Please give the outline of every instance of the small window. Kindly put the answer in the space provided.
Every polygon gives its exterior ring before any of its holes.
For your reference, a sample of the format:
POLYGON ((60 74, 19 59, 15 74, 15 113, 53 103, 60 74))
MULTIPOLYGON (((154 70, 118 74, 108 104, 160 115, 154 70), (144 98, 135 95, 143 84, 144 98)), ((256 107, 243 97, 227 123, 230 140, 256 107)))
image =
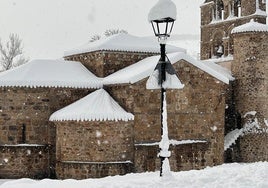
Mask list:
POLYGON ((22 124, 22 144, 25 144, 26 142, 26 125, 24 124, 22 124))
POLYGON ((234 10, 233 13, 234 11, 234 16, 239 17, 241 17, 241 0, 235 0, 234 5, 234 10))

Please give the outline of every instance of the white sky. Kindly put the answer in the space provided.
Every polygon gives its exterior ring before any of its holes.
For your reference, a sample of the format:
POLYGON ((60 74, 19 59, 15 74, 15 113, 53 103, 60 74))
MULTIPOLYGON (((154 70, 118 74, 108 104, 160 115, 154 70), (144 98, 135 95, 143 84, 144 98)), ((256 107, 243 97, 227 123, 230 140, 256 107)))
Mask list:
MULTIPOLYGON (((102 34, 106 29, 113 28, 125 29, 131 34, 141 36, 148 36, 153 34, 151 26, 147 20, 147 16, 150 9, 158 0, 0 0, 0 38, 5 42, 8 38, 9 33, 17 33, 23 41, 25 54, 31 59, 40 58, 58 58, 62 57, 64 51, 81 45, 88 41, 93 34, 102 34)), ((177 6, 177 10, 178 14, 172 34, 199 34, 200 22, 200 15, 199 6, 205 0, 173 0, 177 6)))

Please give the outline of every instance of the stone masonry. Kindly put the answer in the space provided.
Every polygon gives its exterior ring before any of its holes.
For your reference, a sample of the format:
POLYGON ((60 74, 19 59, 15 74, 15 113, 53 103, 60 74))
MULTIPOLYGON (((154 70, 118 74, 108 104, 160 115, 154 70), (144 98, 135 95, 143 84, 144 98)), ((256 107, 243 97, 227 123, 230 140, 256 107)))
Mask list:
MULTIPOLYGON (((228 66, 235 78, 235 81, 231 83, 227 91, 226 99, 225 134, 235 129, 240 129, 250 125, 260 125, 260 127, 249 130, 239 137, 234 146, 226 151, 225 156, 226 162, 250 162, 263 160, 267 160, 267 154, 268 150, 267 145, 267 127, 265 121, 268 116, 268 108, 267 99, 268 95, 267 78, 268 66, 267 61, 268 53, 267 32, 249 32, 230 34, 233 28, 249 22, 252 18, 255 22, 266 23, 265 6, 265 1, 258 0, 258 5, 256 0, 241 1, 217 0, 207 0, 201 7, 201 59, 217 58, 222 57, 233 56, 233 60, 228 63, 228 66), (220 53, 219 47, 222 47, 223 52, 220 53)), ((225 62, 218 64, 227 64, 225 62)))
MULTIPOLYGON (((208 142, 200 143, 195 148, 193 144, 172 147, 173 156, 179 155, 178 151, 182 152, 180 148, 189 148, 183 153, 188 152, 192 154, 202 152, 204 157, 199 159, 203 161, 204 166, 196 165, 192 165, 197 169, 210 165, 223 164, 223 147, 224 121, 225 97, 224 93, 227 86, 206 73, 202 71, 185 61, 180 61, 174 65, 180 79, 185 86, 182 90, 168 90, 167 95, 168 119, 169 135, 170 139, 177 140, 204 140, 208 142), (196 148, 200 148, 199 152, 196 148)), ((145 144, 159 142, 161 138, 160 117, 160 90, 146 90, 145 86, 147 78, 133 85, 124 85, 110 86, 106 88, 110 93, 119 103, 123 107, 135 115, 134 126, 135 159, 134 164, 135 170, 138 172, 158 170, 159 165, 159 160, 157 157, 158 148, 155 146, 149 146, 145 144), (150 159, 153 163, 144 161, 150 159), (152 164, 154 166, 145 167, 152 164)), ((182 163, 178 166, 178 159, 171 157, 171 166, 172 170, 184 169, 188 169, 186 163, 182 163)))
POLYGON ((5 87, 0 89, 0 140, 0 147, 1 151, 0 162, 0 176, 3 178, 20 178, 25 177, 34 178, 38 178, 47 177, 54 177, 55 159, 56 129, 54 124, 49 122, 50 115, 57 110, 65 106, 86 95, 89 91, 82 89, 77 89, 49 88, 27 88, 5 87), (27 170, 26 166, 30 166, 33 170, 30 174, 27 170), (34 161, 36 158, 39 162, 34 161), (24 155, 27 158, 23 158, 24 155))
MULTIPOLYGON (((105 86, 105 88, 110 94, 125 110, 134 114, 136 120, 127 122, 99 122, 95 121, 83 122, 67 121, 69 122, 55 122, 57 127, 57 142, 56 157, 57 161, 56 170, 58 178, 74 178, 79 179, 93 177, 103 177, 109 175, 123 174, 133 172, 142 172, 159 170, 160 161, 157 155, 159 148, 155 143, 159 142, 161 138, 160 131, 160 92, 157 90, 147 90, 145 86, 147 78, 137 83, 105 86)), ((224 113, 225 105, 225 93, 226 85, 213 77, 182 60, 174 65, 181 80, 186 86, 181 90, 171 90, 167 92, 169 137, 173 140, 199 140, 199 143, 192 143, 180 145, 172 145, 170 148, 172 155, 170 159, 171 169, 175 171, 182 170, 197 169, 201 169, 207 166, 212 166, 222 164, 223 160, 224 113)))
POLYGON ((240 88, 234 91, 234 98, 237 111, 241 117, 241 127, 245 127, 250 125, 259 124, 250 130, 246 131, 245 135, 240 138, 240 155, 241 161, 253 162, 255 161, 268 160, 268 129, 267 125, 268 113, 268 63, 268 32, 249 32, 245 33, 240 33, 234 34, 234 47, 235 45, 234 61, 232 65, 232 71, 236 79, 234 85, 235 88, 240 88), (256 112, 256 114, 249 113, 251 112, 256 112))
MULTIPOLYGON (((52 113, 68 105, 94 91, 89 89, 51 88, 0 87, 0 178, 73 178, 77 179, 88 178, 97 178, 112 175, 159 170, 160 161, 157 155, 159 151, 158 144, 161 138, 160 115, 160 90, 146 90, 146 78, 136 83, 130 84, 107 85, 103 88, 128 112, 132 113, 135 117, 134 121, 85 121, 81 122, 75 121, 49 122, 49 118, 52 113)), ((231 68, 236 80, 229 86, 187 62, 183 59, 173 65, 178 75, 185 87, 180 90, 167 90, 167 104, 169 137, 172 141, 170 148, 171 153, 170 162, 172 171, 199 169, 209 166, 219 165, 224 162, 224 135, 234 129, 254 125, 238 139, 232 151, 228 150, 225 155, 230 161, 249 162, 268 160, 267 138, 268 98, 267 66, 268 36, 267 32, 230 34, 233 28, 246 23, 253 19, 258 22, 265 23, 266 16, 260 12, 265 10, 265 1, 259 1, 258 13, 256 10, 256 0, 241 1, 227 0, 206 0, 201 7, 201 59, 219 58, 228 56, 234 59, 222 63, 231 68), (196 140, 196 142, 179 144, 179 141, 196 140)), ((102 50, 64 57, 66 60, 79 61, 95 75, 102 78, 154 54, 150 53, 115 51, 106 51, 102 50)))
POLYGON ((57 167, 57 178, 66 178, 70 177, 79 179, 85 177, 101 177, 111 175, 124 174, 133 170, 131 168, 133 159, 133 121, 125 122, 121 121, 117 122, 112 121, 98 122, 99 121, 91 122, 75 122, 72 121, 68 122, 55 122, 57 127, 57 147, 56 151, 57 167), (76 169, 92 169, 93 167, 97 173, 85 173, 76 169), (73 171, 78 171, 75 173, 70 173, 73 171), (64 167, 68 165, 68 169, 64 167), (119 169, 115 168, 119 166, 119 169))
POLYGON ((80 62, 86 67, 94 74, 99 77, 104 77, 109 75, 121 69, 137 62, 145 58, 156 54, 152 53, 145 53, 131 52, 109 51, 95 51, 95 52, 73 55, 65 57, 63 57, 67 60, 74 61, 78 61, 80 62))
MULTIPOLYGON (((231 18, 229 17, 230 13, 228 10, 229 3, 234 1, 223 1, 224 7, 223 7, 225 18, 217 18, 213 17, 213 12, 216 12, 215 7, 220 5, 215 1, 211 0, 201 6, 201 47, 200 51, 201 55, 201 60, 208 59, 218 55, 223 56, 233 55, 233 38, 231 32, 233 28, 243 24, 248 23, 252 19, 258 22, 262 23, 266 23, 266 16, 258 14, 254 14, 256 10, 256 0, 241 1, 241 12, 242 12, 240 17, 237 15, 231 18), (218 48, 220 46, 222 46, 223 54, 217 54, 218 48)), ((265 12, 265 4, 260 1, 260 9, 265 12)), ((219 10, 217 14, 220 14, 219 10)))

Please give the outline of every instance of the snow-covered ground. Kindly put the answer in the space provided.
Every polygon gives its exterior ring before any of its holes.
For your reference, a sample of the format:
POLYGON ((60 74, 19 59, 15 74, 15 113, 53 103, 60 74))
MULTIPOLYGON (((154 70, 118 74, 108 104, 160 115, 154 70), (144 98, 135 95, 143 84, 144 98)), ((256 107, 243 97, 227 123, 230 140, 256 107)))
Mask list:
POLYGON ((259 163, 240 164, 236 163, 223 165, 215 167, 209 167, 203 170, 196 170, 172 173, 172 177, 167 177, 164 179, 159 177, 159 172, 153 172, 134 174, 130 174, 123 176, 117 176, 98 179, 74 180, 51 180, 47 179, 38 181, 29 179, 21 179, 12 181, 8 181, 0 186, 0 188, 65 188, 83 188, 87 187, 94 188, 162 188, 219 188, 268 188, 268 162, 257 162, 259 163))

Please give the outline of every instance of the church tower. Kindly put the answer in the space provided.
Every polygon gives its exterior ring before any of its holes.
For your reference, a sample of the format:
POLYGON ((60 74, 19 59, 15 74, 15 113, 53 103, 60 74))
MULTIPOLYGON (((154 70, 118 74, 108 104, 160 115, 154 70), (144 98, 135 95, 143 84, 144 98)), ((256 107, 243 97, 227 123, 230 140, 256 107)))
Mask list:
POLYGON ((266 14, 265 9, 266 0, 206 0, 201 6, 201 48, 200 52, 201 60, 231 56, 233 55, 233 39, 231 35, 231 32, 233 28, 246 23, 253 19, 257 22, 262 23, 266 23, 266 14))
POLYGON ((237 27, 232 30, 232 35, 234 39, 234 59, 232 63, 232 73, 235 78, 233 85, 234 102, 237 114, 239 114, 241 118, 240 126, 241 134, 239 142, 239 148, 240 152, 239 157, 242 162, 246 162, 267 161, 268 159, 268 25, 257 23, 252 20, 248 23, 237 27))

